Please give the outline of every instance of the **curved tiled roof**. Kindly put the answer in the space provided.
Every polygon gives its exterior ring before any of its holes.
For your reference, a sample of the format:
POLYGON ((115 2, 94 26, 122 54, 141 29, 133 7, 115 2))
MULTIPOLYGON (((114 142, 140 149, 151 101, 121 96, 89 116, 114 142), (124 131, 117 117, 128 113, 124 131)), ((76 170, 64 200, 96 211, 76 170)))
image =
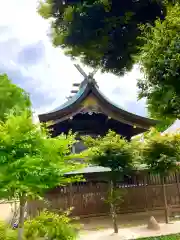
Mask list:
MULTIPOLYGON (((68 106, 72 104, 81 97, 81 96, 85 90, 87 86, 87 84, 84 84, 74 96, 70 99, 61 105, 52 110, 46 113, 49 113, 62 110, 62 109, 67 107, 68 106)), ((118 104, 117 104, 113 102, 98 89, 99 92, 104 99, 106 99, 106 101, 107 101, 118 108, 123 110, 126 111, 123 107, 118 104)))
POLYGON ((70 117, 71 113, 73 116, 73 112, 75 108, 77 112, 79 106, 79 109, 81 104, 91 92, 103 107, 103 108, 106 114, 108 110, 109 109, 117 115, 118 113, 120 119, 126 123, 128 123, 132 125, 138 125, 143 128, 146 129, 157 124, 157 121, 152 119, 146 118, 129 112, 125 110, 117 104, 114 103, 105 96, 99 89, 96 84, 94 80, 92 81, 86 81, 75 95, 69 100, 60 106, 50 112, 43 114, 39 115, 40 122, 41 121, 54 121, 61 118, 70 117))
POLYGON ((63 104, 49 112, 49 113, 52 112, 59 111, 69 106, 70 105, 71 105, 75 102, 76 102, 77 99, 80 98, 84 91, 86 87, 86 85, 85 85, 81 88, 80 88, 78 92, 70 99, 63 104))

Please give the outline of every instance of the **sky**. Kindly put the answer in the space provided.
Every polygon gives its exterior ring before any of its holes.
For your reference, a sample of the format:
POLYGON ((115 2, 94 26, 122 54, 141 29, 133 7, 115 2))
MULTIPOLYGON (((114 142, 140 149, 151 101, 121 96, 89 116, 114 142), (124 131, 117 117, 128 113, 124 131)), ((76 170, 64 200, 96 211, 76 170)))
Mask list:
MULTIPOLYGON (((29 93, 33 104, 33 108, 37 114, 49 111, 59 106, 66 101, 66 97, 69 97, 73 82, 80 82, 84 79, 74 66, 72 61, 64 55, 61 49, 53 47, 51 40, 48 36, 49 27, 49 22, 40 17, 37 12, 37 0, 7 0, 2 2, 0 10, 0 73, 6 73, 13 82, 23 88, 29 93)), ((103 74, 99 72, 96 73, 95 78, 98 83, 100 90, 112 101, 129 111, 139 115, 146 116, 145 100, 137 101, 137 89, 136 85, 137 79, 141 77, 140 71, 136 65, 131 72, 120 78, 111 74, 103 74)), ((88 73, 92 70, 90 68, 82 66, 86 73, 88 73)))

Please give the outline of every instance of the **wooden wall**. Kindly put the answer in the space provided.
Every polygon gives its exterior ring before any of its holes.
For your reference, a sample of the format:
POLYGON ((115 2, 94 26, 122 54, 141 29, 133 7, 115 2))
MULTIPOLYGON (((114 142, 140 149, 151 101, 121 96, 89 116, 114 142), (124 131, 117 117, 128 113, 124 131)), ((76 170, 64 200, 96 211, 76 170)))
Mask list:
MULTIPOLYGON (((42 207, 48 207, 56 211, 64 210, 70 207, 73 207, 72 216, 99 216, 109 214, 109 206, 105 200, 107 197, 109 185, 108 182, 93 181, 78 183, 64 187, 59 187, 49 192, 46 196, 47 203, 40 201, 33 201, 29 202, 28 209, 29 213, 33 215, 44 208, 42 207)), ((141 212, 151 210, 156 210, 164 208, 163 196, 163 190, 159 175, 153 175, 149 174, 139 173, 127 178, 122 182, 117 182, 117 188, 123 189, 124 194, 123 201, 119 203, 118 210, 120 213, 137 212, 141 212)), ((180 207, 180 187, 179 183, 180 175, 179 173, 174 173, 166 178, 166 188, 168 204, 170 209, 180 207)))

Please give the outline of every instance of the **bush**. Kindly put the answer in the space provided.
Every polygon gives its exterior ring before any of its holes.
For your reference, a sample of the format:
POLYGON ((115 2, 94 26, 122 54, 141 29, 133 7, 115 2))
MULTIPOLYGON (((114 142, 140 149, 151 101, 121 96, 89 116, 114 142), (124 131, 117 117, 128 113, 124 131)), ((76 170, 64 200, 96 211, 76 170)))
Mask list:
POLYGON ((3 222, 0 222, 0 240, 17 240, 17 231, 12 230, 8 225, 3 222))
POLYGON ((38 216, 31 220, 26 221, 25 224, 24 236, 26 240, 36 240, 40 238, 55 240, 74 240, 77 238, 78 230, 77 226, 74 224, 72 224, 71 219, 67 216, 69 215, 65 214, 60 215, 50 212, 44 211, 38 216))
POLYGON ((159 236, 157 237, 158 236, 154 237, 142 238, 138 238, 138 240, 179 240, 180 238, 180 234, 174 234, 172 235, 159 236))

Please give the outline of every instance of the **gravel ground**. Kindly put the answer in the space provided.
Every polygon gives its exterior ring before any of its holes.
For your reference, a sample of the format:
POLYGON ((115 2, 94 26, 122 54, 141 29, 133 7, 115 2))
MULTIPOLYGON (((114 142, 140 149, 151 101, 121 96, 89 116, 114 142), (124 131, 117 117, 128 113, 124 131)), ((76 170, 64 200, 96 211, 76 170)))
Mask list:
POLYGON ((125 228, 120 228, 118 234, 114 234, 112 228, 110 229, 107 228, 107 229, 92 231, 85 231, 80 234, 80 240, 123 240, 134 239, 142 237, 158 236, 162 235, 166 235, 170 234, 179 233, 180 231, 180 221, 178 221, 176 222, 171 223, 167 224, 163 224, 165 223, 160 224, 160 230, 151 230, 147 229, 147 226, 140 226, 125 228))

